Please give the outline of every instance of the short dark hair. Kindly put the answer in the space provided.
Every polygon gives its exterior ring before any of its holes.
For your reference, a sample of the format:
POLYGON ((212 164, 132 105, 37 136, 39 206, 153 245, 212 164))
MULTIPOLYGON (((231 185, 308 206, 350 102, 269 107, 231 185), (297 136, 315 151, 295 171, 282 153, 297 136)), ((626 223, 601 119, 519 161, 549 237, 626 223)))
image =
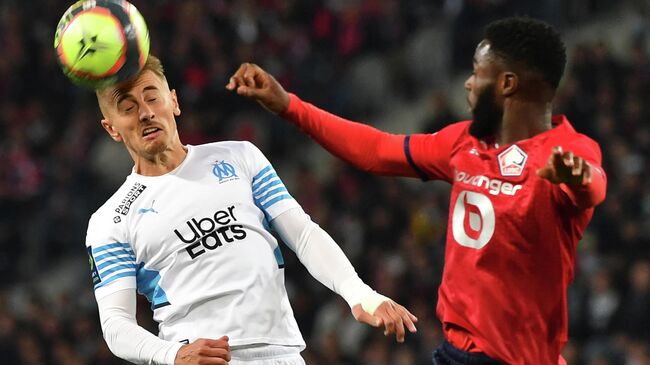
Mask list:
POLYGON ((490 44, 492 51, 507 62, 519 63, 541 74, 544 79, 553 89, 557 89, 564 72, 566 61, 566 51, 565 46, 558 32, 551 26, 544 22, 527 17, 511 17, 495 21, 487 25, 485 29, 485 38, 490 44))

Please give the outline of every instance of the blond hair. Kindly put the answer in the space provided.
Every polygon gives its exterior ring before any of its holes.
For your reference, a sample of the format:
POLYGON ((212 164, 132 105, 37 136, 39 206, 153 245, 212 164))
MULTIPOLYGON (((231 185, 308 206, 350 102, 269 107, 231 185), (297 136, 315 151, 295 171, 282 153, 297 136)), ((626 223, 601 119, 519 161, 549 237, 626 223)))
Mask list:
POLYGON ((155 74, 161 79, 166 80, 164 73, 164 69, 160 59, 153 55, 149 55, 145 64, 142 69, 134 78, 134 79, 141 75, 144 72, 148 70, 153 72, 155 74))
POLYGON ((141 75, 147 71, 150 71, 167 84, 167 80, 164 73, 164 69, 160 59, 150 53, 142 69, 136 74, 127 80, 121 83, 104 88, 95 90, 96 95, 101 112, 106 118, 107 114, 107 109, 105 104, 106 100, 105 96, 108 90, 117 89, 124 90, 128 90, 132 88, 134 83, 141 75))

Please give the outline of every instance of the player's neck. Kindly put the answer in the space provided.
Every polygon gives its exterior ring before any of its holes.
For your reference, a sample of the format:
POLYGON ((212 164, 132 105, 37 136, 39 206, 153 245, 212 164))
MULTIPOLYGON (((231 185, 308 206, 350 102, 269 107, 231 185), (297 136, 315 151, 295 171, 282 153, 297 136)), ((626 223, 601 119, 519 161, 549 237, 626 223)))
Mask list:
POLYGON ((500 146, 510 144, 522 140, 527 139, 552 128, 552 103, 518 102, 513 104, 508 108, 504 108, 504 111, 501 128, 497 134, 495 142, 500 146))
POLYGON ((134 168, 134 172, 140 175, 147 176, 160 176, 168 173, 174 170, 183 162, 187 155, 187 147, 179 143, 176 145, 168 147, 163 151, 151 156, 143 156, 141 155, 133 156, 135 165, 134 168))

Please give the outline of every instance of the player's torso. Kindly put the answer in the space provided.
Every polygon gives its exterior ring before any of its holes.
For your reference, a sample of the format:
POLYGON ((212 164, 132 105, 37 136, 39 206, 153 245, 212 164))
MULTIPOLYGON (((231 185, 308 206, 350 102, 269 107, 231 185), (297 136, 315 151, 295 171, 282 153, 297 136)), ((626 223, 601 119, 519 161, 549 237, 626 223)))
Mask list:
POLYGON ((264 214, 255 205, 252 194, 251 178, 239 160, 226 149, 218 150, 207 156, 187 156, 192 159, 176 172, 162 179, 131 176, 128 181, 140 195, 126 199, 132 201, 127 211, 116 212, 114 219, 123 224, 139 265, 137 278, 139 292, 143 293, 151 287, 151 276, 156 278, 155 289, 165 293, 151 298, 156 320, 170 324, 186 315, 189 309, 208 299, 220 298, 220 306, 225 309, 247 300, 254 302, 268 292, 278 297, 266 299, 280 301, 285 293, 283 286, 282 260, 276 240, 266 229, 264 214))
MULTIPOLYGON (((254 204, 249 180, 238 176, 220 182, 211 171, 211 166, 204 166, 205 171, 195 171, 192 177, 180 176, 171 176, 165 181, 156 182, 144 181, 139 183, 146 187, 141 196, 133 203, 126 225, 137 257, 154 266, 164 267, 178 260, 205 265, 205 261, 221 260, 246 250, 248 246, 240 244, 252 235, 257 236, 265 234, 263 224, 264 215, 254 204)), ((236 174, 237 166, 227 161, 223 160, 218 163, 230 165, 236 174)), ((267 241, 265 237, 251 241, 267 241)))
MULTIPOLYGON (((444 275, 438 311, 442 321, 455 323, 468 330, 481 349, 502 355, 501 359, 512 359, 523 354, 516 347, 539 344, 539 336, 548 336, 550 343, 560 343, 566 334, 566 285, 572 272, 574 245, 567 229, 571 224, 566 213, 569 209, 559 197, 559 188, 536 175, 536 171, 545 164, 556 141, 552 131, 542 135, 500 148, 487 148, 474 138, 461 138, 454 147, 450 162, 453 172, 444 275)), ((529 359, 548 356, 547 347, 542 346, 526 352, 529 359)), ((557 350, 553 344, 552 351, 557 350)))
POLYGON ((450 161, 454 174, 453 178, 450 210, 450 230, 455 243, 464 247, 476 249, 490 248, 490 244, 496 242, 501 249, 504 244, 525 252, 536 249, 527 238, 534 238, 546 230, 544 219, 548 222, 549 214, 554 214, 557 206, 552 196, 552 184, 536 176, 536 170, 544 164, 551 151, 544 151, 544 144, 537 140, 528 140, 499 149, 485 149, 474 139, 468 139, 457 145, 450 161))

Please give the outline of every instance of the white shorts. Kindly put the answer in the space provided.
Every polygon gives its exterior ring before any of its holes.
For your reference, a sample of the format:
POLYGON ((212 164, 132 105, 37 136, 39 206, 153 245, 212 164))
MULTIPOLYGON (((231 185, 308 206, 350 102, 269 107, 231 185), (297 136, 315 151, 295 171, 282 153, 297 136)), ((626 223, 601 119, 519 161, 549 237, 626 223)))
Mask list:
POLYGON ((306 365, 304 360, 300 355, 301 347, 295 346, 261 345, 253 345, 251 346, 239 346, 231 348, 231 360, 228 365, 306 365))

